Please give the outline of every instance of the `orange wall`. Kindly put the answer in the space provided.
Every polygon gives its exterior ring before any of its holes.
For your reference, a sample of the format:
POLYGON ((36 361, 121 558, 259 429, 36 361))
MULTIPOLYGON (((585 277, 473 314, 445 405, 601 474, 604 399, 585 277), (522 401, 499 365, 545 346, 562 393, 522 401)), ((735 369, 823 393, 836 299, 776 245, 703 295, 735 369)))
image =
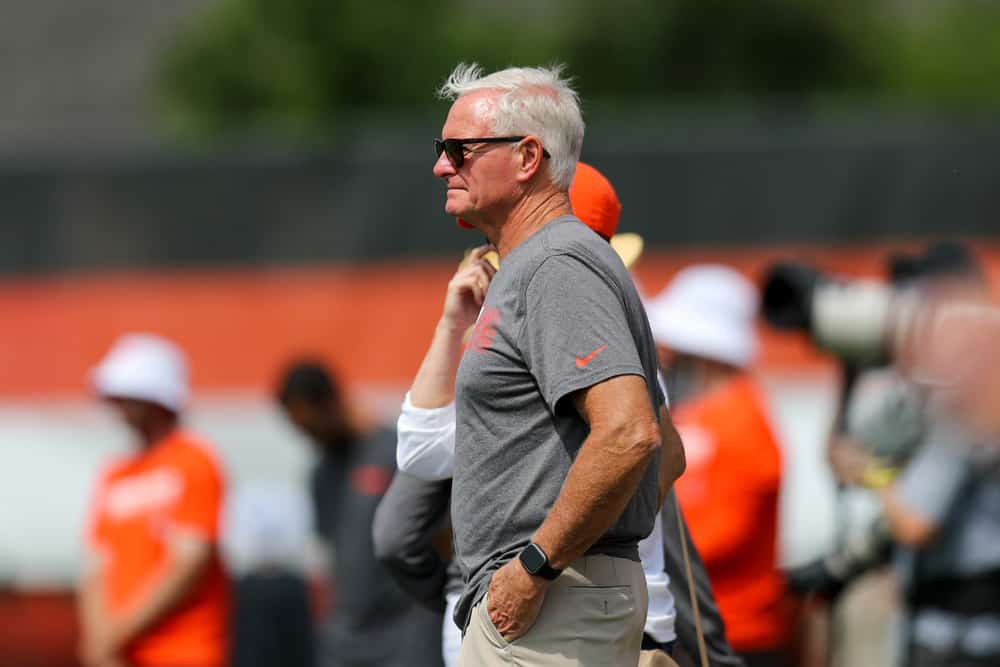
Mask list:
MULTIPOLYGON (((331 267, 79 275, 2 281, 0 290, 0 395, 38 397, 54 394, 80 394, 86 390, 86 374, 120 332, 142 330, 158 332, 179 342, 190 354, 196 388, 269 388, 288 357, 306 353, 321 357, 338 367, 348 381, 403 384, 414 374, 440 311, 444 287, 454 268, 454 261, 435 260, 331 267)), ((649 294, 658 291, 680 267, 699 260, 729 263, 755 279, 774 259, 803 259, 847 274, 879 275, 888 246, 823 248, 711 249, 646 252, 635 270, 640 283, 649 294)), ((774 368, 820 362, 820 358, 803 339, 762 329, 764 341, 763 365, 774 368)), ((996 283, 1000 282, 1000 242, 975 245, 996 283)))

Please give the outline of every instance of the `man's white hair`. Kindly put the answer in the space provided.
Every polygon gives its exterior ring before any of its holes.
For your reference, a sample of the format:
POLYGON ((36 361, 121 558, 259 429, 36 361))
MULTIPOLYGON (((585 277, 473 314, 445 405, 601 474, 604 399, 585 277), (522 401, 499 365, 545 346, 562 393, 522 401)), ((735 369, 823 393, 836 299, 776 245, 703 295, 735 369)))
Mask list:
POLYGON ((495 136, 514 135, 532 135, 538 137, 550 156, 549 172, 552 182, 567 191, 573 178, 582 147, 585 128, 578 96, 571 86, 570 81, 562 76, 563 66, 541 67, 512 67, 484 76, 482 68, 476 63, 458 65, 438 91, 439 97, 452 101, 471 93, 482 90, 497 90, 502 91, 491 111, 490 127, 495 136))

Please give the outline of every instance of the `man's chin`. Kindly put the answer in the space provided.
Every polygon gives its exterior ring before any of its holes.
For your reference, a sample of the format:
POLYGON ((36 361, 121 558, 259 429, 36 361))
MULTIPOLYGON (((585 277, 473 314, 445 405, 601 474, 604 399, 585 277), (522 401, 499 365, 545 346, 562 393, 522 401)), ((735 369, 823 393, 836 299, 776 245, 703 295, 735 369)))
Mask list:
POLYGON ((447 201, 445 205, 444 210, 447 215, 454 218, 463 218, 469 211, 468 207, 461 205, 456 202, 447 201))

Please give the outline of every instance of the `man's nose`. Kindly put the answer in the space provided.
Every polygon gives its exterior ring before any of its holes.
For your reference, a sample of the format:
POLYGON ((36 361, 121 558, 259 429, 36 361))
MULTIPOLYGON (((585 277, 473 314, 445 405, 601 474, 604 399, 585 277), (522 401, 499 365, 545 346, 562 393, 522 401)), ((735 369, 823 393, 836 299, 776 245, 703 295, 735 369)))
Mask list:
POLYGON ((433 174, 439 178, 446 179, 456 173, 455 169, 448 158, 446 153, 443 151, 438 157, 433 167, 433 174))

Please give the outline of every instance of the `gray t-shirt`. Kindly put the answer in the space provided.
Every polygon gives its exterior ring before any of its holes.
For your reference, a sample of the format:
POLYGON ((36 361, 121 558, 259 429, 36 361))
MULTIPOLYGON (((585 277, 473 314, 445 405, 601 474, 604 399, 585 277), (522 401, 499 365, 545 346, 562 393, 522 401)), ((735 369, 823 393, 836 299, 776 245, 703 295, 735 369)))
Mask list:
MULTIPOLYGON (((609 244, 571 215, 555 219, 510 252, 492 281, 481 314, 468 341, 456 380, 456 443, 452 506, 456 552, 468 581, 455 615, 456 624, 464 628, 471 608, 485 594, 493 572, 518 554, 545 519, 590 428, 566 396, 616 376, 632 374, 645 378, 651 404, 657 411, 664 399, 658 383, 655 346, 641 300, 625 267, 609 244)), ((638 560, 637 542, 651 532, 656 509, 658 455, 648 468, 638 490, 619 519, 587 552, 638 560)))

